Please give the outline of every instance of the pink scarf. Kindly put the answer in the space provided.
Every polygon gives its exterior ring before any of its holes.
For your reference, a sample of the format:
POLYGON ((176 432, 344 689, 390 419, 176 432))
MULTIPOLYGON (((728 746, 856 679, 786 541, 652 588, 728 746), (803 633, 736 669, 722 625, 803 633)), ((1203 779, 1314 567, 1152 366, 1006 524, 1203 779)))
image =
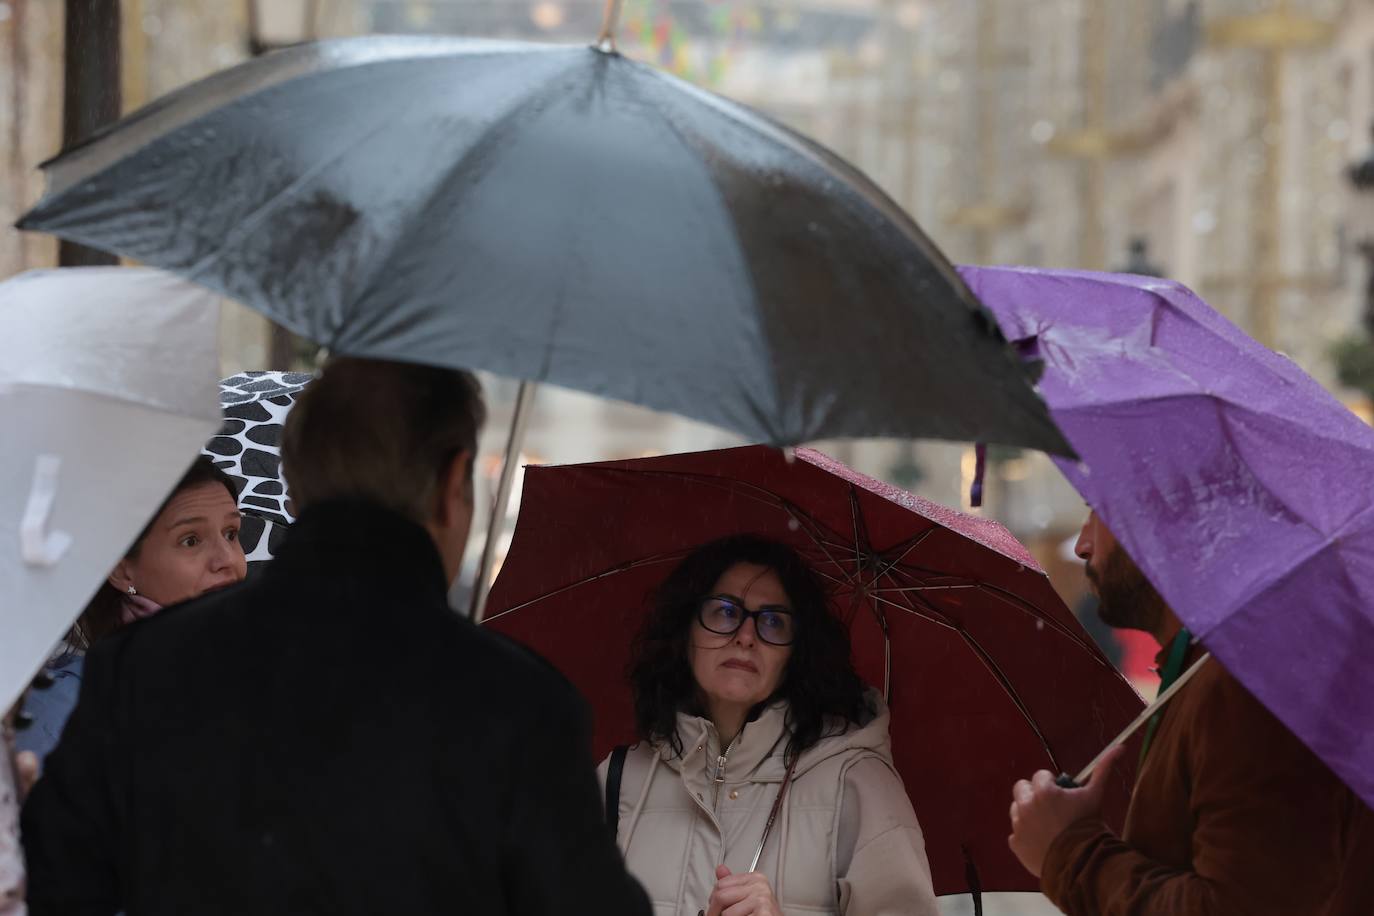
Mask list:
POLYGON ((121 603, 120 616, 120 625, 126 625, 140 619, 152 616, 161 610, 162 606, 142 595, 125 595, 121 603))

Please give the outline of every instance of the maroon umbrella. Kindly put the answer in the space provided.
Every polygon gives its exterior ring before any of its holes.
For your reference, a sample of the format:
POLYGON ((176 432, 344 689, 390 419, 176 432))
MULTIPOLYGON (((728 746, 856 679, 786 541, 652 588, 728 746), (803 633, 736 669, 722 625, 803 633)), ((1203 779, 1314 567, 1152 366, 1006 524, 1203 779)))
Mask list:
MULTIPOLYGON (((980 882, 984 891, 1038 890, 1038 882, 1020 867, 1006 846, 1008 788, 1028 771, 1078 769, 1143 707, 1137 694, 1096 648, 1023 546, 998 524, 961 514, 861 475, 814 451, 800 449, 791 457, 772 447, 752 447, 625 461, 528 469, 514 542, 491 594, 487 624, 529 645, 560 668, 585 695, 594 709, 596 753, 634 740, 631 696, 625 674, 631 640, 647 610, 649 593, 692 548, 727 534, 752 533, 787 542, 800 551, 831 589, 833 609, 850 625, 856 668, 867 682, 889 693, 895 759, 924 830, 937 894, 959 893, 980 882)), ((1131 773, 1118 772, 1108 808, 1114 819, 1124 812, 1131 773)))

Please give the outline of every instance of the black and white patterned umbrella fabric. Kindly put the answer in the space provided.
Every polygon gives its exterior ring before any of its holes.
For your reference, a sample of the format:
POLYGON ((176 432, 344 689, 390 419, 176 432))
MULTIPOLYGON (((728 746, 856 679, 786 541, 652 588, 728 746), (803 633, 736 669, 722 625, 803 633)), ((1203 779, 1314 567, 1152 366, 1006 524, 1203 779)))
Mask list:
POLYGON ((223 380, 220 385, 225 424, 202 451, 234 479, 240 490, 239 503, 244 516, 240 539, 250 565, 270 560, 287 527, 294 521, 281 471, 280 448, 283 422, 297 395, 313 377, 307 373, 272 371, 252 371, 238 374, 223 380))

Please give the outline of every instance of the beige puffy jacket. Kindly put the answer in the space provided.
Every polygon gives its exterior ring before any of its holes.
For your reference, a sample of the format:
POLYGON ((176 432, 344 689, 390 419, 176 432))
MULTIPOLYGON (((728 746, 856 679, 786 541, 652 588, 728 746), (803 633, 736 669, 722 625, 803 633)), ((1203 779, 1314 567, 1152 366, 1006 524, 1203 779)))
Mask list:
MULTIPOLYGON (((757 869, 767 876, 784 913, 859 916, 934 916, 938 914, 922 833, 891 758, 887 708, 875 694, 869 696, 878 713, 869 723, 823 739, 801 755, 792 782, 757 869)), ((637 744, 628 752, 621 783, 617 840, 629 870, 647 889, 657 916, 694 916, 705 907, 716 880, 715 868, 723 862, 735 873, 747 871, 785 773, 786 703, 776 703, 747 725, 727 752, 721 780, 716 779, 721 746, 711 721, 686 714, 677 717, 683 755, 674 754, 668 745, 637 744)), ((609 757, 597 770, 604 789, 609 757)))

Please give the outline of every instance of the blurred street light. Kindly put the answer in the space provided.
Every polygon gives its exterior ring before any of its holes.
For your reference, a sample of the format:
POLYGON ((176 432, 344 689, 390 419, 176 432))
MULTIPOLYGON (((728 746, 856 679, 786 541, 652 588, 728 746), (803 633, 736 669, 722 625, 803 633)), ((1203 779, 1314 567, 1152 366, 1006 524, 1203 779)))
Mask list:
POLYGON ((540 29, 546 31, 552 31, 563 25, 566 19, 566 11, 563 5, 552 0, 543 0, 532 7, 530 15, 531 21, 540 29))
POLYGON ((907 0, 897 7, 896 14, 896 20, 901 27, 910 31, 916 30, 921 24, 926 14, 926 8, 917 0, 907 0))

